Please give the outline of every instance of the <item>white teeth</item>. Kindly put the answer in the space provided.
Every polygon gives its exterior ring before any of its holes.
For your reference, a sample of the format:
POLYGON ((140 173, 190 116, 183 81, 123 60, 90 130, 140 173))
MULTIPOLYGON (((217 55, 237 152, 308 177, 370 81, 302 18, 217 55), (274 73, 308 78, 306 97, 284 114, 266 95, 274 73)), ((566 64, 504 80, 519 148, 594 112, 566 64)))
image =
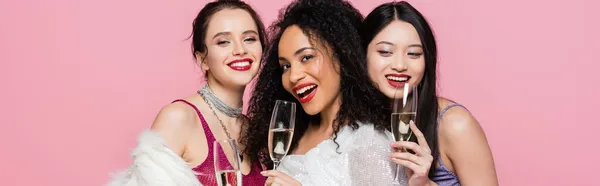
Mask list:
POLYGON ((405 77, 401 77, 391 76, 386 76, 387 79, 395 81, 399 81, 402 82, 407 80, 409 78, 405 77))
POLYGON ((229 65, 229 66, 240 67, 248 66, 251 64, 247 61, 243 61, 245 62, 236 62, 229 65))
POLYGON ((311 85, 309 86, 304 87, 301 89, 296 91, 296 93, 299 94, 297 95, 302 94, 308 90, 312 89, 313 88, 317 86, 315 85, 311 85))

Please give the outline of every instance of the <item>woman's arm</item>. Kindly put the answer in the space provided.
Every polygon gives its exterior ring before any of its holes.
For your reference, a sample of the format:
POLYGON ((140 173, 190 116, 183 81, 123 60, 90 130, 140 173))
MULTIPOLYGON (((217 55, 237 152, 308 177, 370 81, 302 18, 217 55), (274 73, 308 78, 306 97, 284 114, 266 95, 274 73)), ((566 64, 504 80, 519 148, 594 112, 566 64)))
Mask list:
POLYGON ((180 185, 201 186, 193 171, 189 168, 188 163, 183 160, 181 156, 185 151, 185 147, 192 127, 194 126, 195 112, 191 114, 185 110, 187 108, 172 104, 163 108, 158 115, 150 131, 143 132, 138 139, 137 147, 132 151, 131 156, 134 162, 127 169, 119 172, 112 177, 107 186, 152 186, 175 185, 180 185))
POLYGON ((181 156, 184 154, 186 146, 194 124, 196 117, 195 111, 187 105, 180 103, 173 103, 162 108, 160 112, 157 115, 150 129, 157 134, 166 141, 169 148, 178 155, 181 156))
POLYGON ((458 177, 461 185, 490 185, 488 186, 498 185, 497 177, 491 150, 489 146, 484 132, 477 120, 471 115, 469 111, 462 107, 453 107, 446 112, 442 118, 439 128, 439 137, 441 153, 449 158, 450 162, 444 162, 458 177))

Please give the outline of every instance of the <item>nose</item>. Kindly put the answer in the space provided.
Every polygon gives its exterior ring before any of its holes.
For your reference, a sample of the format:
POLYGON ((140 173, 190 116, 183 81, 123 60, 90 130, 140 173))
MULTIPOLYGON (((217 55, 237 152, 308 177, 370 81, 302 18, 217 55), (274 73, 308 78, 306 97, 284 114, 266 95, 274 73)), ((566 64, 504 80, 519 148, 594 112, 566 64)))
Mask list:
POLYGON ((399 72, 407 70, 407 66, 406 61, 404 58, 404 56, 400 56, 394 60, 390 65, 391 69, 399 72))
POLYGON ((289 78, 290 82, 294 84, 299 82, 301 80, 306 77, 306 72, 305 74, 304 67, 300 64, 295 64, 297 65, 292 65, 289 70, 290 71, 289 78))
POLYGON ((247 53, 247 51, 245 47, 242 42, 236 42, 236 43, 233 48, 232 54, 235 56, 243 55, 247 53))

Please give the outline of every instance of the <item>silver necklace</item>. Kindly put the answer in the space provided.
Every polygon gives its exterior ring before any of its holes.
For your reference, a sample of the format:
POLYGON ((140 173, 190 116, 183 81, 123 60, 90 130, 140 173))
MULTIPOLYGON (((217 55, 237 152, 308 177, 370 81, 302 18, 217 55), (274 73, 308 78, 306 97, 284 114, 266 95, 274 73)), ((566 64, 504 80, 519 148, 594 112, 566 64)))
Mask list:
MULTIPOLYGON (((221 103, 224 106, 227 111, 222 110, 217 106, 218 110, 220 111, 228 116, 236 118, 240 116, 242 108, 239 109, 239 113, 238 115, 236 109, 232 108, 223 103, 220 99, 218 99, 210 89, 207 83, 202 89, 197 92, 205 101, 213 113, 216 118, 219 122, 228 139, 232 139, 231 136, 223 122, 218 116, 212 106, 216 101, 218 106, 218 103, 221 103)), ((238 148, 238 152, 240 160, 241 162, 243 159, 243 155, 238 148)))
POLYGON ((242 115, 243 107, 237 108, 233 108, 229 106, 219 99, 212 91, 208 85, 207 83, 202 89, 198 90, 198 94, 202 95, 210 102, 221 112, 226 115, 233 118, 236 118, 242 115))

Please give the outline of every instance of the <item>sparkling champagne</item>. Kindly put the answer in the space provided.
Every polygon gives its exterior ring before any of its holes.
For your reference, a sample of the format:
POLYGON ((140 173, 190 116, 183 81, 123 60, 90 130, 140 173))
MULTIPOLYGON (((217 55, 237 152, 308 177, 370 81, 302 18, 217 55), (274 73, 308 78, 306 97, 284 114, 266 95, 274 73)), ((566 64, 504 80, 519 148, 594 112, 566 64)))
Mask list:
POLYGON ((395 139, 395 141, 408 141, 412 134, 412 132, 410 129, 410 122, 414 123, 416 119, 416 112, 404 112, 402 113, 392 113, 391 118, 391 127, 393 135, 395 139))
POLYGON ((237 170, 225 170, 221 171, 217 171, 216 176, 217 174, 217 182, 219 186, 242 186, 242 178, 241 171, 237 170))
POLYGON ((270 156, 273 161, 281 161, 281 160, 288 152, 291 143, 294 130, 292 129, 287 129, 280 128, 276 129, 271 129, 269 132, 268 141, 269 141, 268 145, 269 151, 270 156))

